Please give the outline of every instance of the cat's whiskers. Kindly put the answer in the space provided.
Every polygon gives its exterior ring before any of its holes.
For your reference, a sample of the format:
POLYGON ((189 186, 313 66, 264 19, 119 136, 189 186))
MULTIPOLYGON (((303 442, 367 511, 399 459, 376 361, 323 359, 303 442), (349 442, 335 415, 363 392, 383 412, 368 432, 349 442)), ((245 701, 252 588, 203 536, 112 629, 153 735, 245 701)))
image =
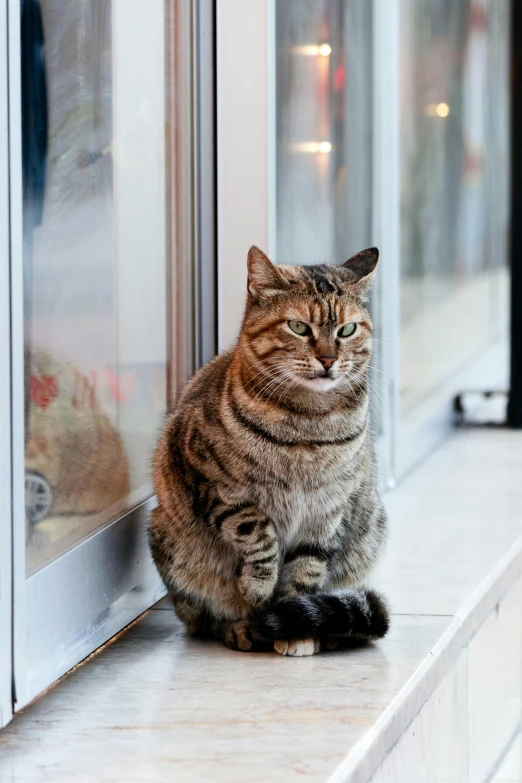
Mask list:
POLYGON ((348 381, 353 392, 352 382, 354 382, 357 389, 363 391, 364 389, 363 380, 366 384, 366 387, 370 393, 369 392, 368 400, 370 409, 377 418, 382 418, 384 415, 384 403, 380 394, 376 386, 367 374, 366 378, 360 377, 352 377, 346 381, 348 381))
MULTIPOLYGON (((266 385, 261 388, 256 395, 265 397, 267 391, 273 386, 275 391, 282 382, 292 375, 289 370, 283 367, 277 367, 277 375, 271 376, 266 385)), ((267 397, 268 400, 273 392, 267 397)))
MULTIPOLYGON (((270 399, 275 393, 279 387, 285 383, 285 381, 289 381, 286 387, 282 389, 277 401, 279 403, 283 395, 288 392, 290 388, 304 378, 307 378, 313 370, 307 361, 295 359, 290 367, 282 369, 280 376, 279 383, 275 382, 271 382, 274 387, 266 399, 270 399), (299 369, 301 369, 306 372, 299 372, 299 369)), ((263 388, 262 393, 264 394, 269 386, 269 384, 267 387, 263 388)))
POLYGON ((291 388, 293 384, 294 385, 299 382, 300 378, 300 377, 294 374, 294 376, 290 381, 286 388, 283 389, 277 400, 278 405, 281 400, 282 396, 288 392, 291 388))
POLYGON ((274 378, 281 372, 281 368, 277 365, 273 367, 264 368, 255 374, 253 380, 261 376, 261 380, 256 383, 253 387, 251 385, 252 381, 250 381, 245 385, 246 391, 253 392, 266 381, 274 378))
POLYGON ((281 375, 277 383, 273 384, 272 383, 273 387, 270 393, 266 398, 267 402, 280 387, 286 381, 291 380, 295 378, 295 374, 289 370, 285 370, 281 375))

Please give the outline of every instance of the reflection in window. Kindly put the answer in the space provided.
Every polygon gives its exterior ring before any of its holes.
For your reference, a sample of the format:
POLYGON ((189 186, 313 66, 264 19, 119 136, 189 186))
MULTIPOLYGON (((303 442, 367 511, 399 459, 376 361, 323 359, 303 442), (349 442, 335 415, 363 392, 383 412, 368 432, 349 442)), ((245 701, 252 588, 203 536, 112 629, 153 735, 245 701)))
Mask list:
POLYGON ((166 403, 166 277, 167 260, 166 111, 165 5, 135 0, 100 0, 65 4, 59 0, 23 0, 22 11, 25 344, 27 569, 33 571, 150 494, 150 458, 166 403))
POLYGON ((498 337, 507 313, 506 262, 508 215, 508 35, 509 3, 505 0, 401 0, 400 50, 401 64, 401 315, 402 319, 401 358, 402 411, 406 412, 498 337))
POLYGON ((364 0, 294 0, 290 2, 279 0, 276 4, 276 84, 277 96, 276 119, 277 156, 277 258, 280 263, 340 263, 370 243, 371 219, 370 201, 371 197, 371 4, 364 0))
MULTIPOLYGON (((278 262, 303 264, 324 263, 340 264, 355 253, 372 244, 372 28, 371 3, 365 0, 276 0, 276 145, 277 155, 276 178, 276 256, 278 262)), ((383 375, 380 371, 382 342, 379 306, 379 280, 374 285, 371 306, 376 335, 371 383, 373 393, 372 408, 376 430, 381 432, 383 408, 381 387, 383 375)))

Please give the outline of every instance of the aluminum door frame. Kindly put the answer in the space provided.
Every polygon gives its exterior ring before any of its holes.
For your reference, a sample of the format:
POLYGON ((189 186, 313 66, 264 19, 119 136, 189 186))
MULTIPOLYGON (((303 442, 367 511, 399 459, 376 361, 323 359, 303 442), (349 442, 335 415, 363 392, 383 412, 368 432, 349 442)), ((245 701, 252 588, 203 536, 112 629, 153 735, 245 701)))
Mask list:
POLYGON ((8 47, 7 32, 8 11, 7 0, 0 0, 0 728, 8 723, 12 716, 12 544, 11 537, 12 525, 11 492, 11 379, 10 332, 10 280, 9 257, 9 153, 8 112, 8 47))

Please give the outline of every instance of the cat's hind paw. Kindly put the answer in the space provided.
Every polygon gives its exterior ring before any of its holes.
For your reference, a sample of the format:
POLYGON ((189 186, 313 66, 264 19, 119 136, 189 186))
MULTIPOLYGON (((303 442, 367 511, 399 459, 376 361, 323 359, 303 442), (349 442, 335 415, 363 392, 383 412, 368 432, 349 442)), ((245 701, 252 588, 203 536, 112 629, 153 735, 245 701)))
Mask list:
POLYGON ((318 639, 308 638, 310 639, 292 640, 279 640, 275 641, 273 646, 275 651, 282 656, 301 657, 311 656, 320 652, 320 642, 318 639))

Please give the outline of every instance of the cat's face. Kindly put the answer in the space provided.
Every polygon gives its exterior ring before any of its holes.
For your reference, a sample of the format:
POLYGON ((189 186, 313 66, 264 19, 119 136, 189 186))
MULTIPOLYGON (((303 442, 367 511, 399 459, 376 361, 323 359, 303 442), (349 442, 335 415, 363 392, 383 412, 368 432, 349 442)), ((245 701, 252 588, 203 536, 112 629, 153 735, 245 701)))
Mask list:
POLYGON ((341 266, 274 266, 260 250, 252 248, 249 253, 248 301, 241 337, 241 343, 259 377, 259 386, 267 396, 301 390, 322 393, 336 389, 347 393, 356 390, 368 367, 372 344, 372 324, 364 303, 369 283, 377 264, 379 254, 375 248, 363 251, 341 266))

